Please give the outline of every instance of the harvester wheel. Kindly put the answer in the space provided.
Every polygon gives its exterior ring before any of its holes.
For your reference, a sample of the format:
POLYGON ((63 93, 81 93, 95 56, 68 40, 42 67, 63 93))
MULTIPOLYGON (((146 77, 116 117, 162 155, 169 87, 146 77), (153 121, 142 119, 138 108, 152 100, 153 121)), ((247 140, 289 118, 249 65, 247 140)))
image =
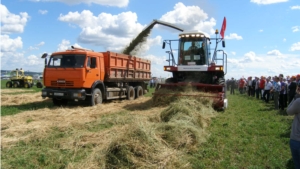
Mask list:
POLYGON ((37 82, 36 86, 38 87, 36 88, 42 88, 43 86, 41 82, 37 82))
POLYGON ((14 82, 13 85, 14 88, 18 88, 20 86, 19 83, 20 82, 14 82))
POLYGON ((9 80, 6 84, 7 89, 8 88, 11 88, 12 86, 12 82, 10 81, 9 80))
POLYGON ((135 95, 136 93, 136 98, 140 98, 138 97, 143 96, 143 88, 141 86, 137 86, 136 88, 135 95))
POLYGON ((52 98, 53 104, 56 106, 62 106, 63 104, 63 106, 67 105, 68 101, 69 100, 64 99, 52 98))
POLYGON ((100 89, 99 88, 95 88, 92 93, 92 96, 90 98, 90 105, 93 106, 99 104, 103 103, 102 102, 102 94, 100 89))
POLYGON ((31 87, 30 83, 26 82, 25 81, 24 88, 30 88, 31 87))
POLYGON ((132 86, 128 86, 130 87, 127 87, 127 99, 130 100, 134 100, 135 96, 135 91, 133 87, 132 86))

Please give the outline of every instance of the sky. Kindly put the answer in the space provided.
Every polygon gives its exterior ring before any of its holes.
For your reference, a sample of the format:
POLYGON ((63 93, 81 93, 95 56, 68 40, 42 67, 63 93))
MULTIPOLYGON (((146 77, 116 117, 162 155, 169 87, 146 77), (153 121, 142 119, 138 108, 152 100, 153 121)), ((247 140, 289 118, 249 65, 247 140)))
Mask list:
MULTIPOLYGON (((172 0, 56 0, 2 0, 0 5, 1 21, 1 70, 11 70, 17 68, 21 68, 26 71, 42 72, 44 67, 44 61, 41 57, 43 53, 51 53, 68 49, 73 45, 101 52, 109 51, 120 52, 148 25, 155 19, 171 23, 186 30, 196 30, 206 33, 211 37, 215 37, 214 31, 221 28, 224 16, 227 21, 225 35, 226 48, 218 47, 227 53, 227 71, 225 79, 255 76, 295 75, 300 73, 300 0, 186 0, 182 1, 172 0)), ((141 45, 137 56, 151 60, 151 66, 152 76, 166 78, 171 74, 163 71, 163 66, 168 65, 166 49, 162 49, 162 42, 166 39, 178 39, 178 30, 156 25, 152 30, 145 44, 141 45)))

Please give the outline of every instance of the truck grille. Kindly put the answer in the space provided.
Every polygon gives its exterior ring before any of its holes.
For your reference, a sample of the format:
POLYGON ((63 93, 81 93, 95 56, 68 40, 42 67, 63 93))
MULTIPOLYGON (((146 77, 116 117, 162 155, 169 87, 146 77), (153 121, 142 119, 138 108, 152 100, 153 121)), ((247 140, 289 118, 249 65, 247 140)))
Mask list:
POLYGON ((70 86, 74 86, 74 82, 72 81, 59 82, 55 81, 51 81, 51 86, 63 87, 70 86))

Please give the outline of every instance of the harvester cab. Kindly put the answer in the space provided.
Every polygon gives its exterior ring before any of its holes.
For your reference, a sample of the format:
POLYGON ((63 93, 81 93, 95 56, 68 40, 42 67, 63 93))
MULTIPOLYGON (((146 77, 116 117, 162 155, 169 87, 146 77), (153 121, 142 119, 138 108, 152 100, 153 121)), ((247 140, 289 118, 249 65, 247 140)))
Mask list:
MULTIPOLYGON (((164 71, 173 73, 171 78, 166 79, 165 83, 158 84, 154 95, 161 95, 158 91, 162 88, 169 89, 174 89, 179 88, 185 86, 190 86, 195 89, 204 93, 201 97, 212 97, 214 101, 214 107, 217 109, 225 109, 227 105, 225 82, 225 76, 227 72, 227 54, 222 50, 218 49, 218 43, 222 41, 222 46, 225 47, 225 43, 224 38, 219 38, 217 37, 219 33, 216 29, 216 38, 211 38, 205 35, 204 33, 196 31, 190 32, 183 32, 179 34, 179 40, 163 40, 163 49, 167 46, 169 46, 169 51, 165 52, 169 54, 168 65, 164 66, 164 71), (178 45, 178 50, 174 50, 175 47, 171 46, 178 45), (211 41, 215 41, 215 45, 214 47, 211 41), (174 56, 176 52, 177 56, 174 56)), ((182 93, 181 95, 190 95, 182 93)))

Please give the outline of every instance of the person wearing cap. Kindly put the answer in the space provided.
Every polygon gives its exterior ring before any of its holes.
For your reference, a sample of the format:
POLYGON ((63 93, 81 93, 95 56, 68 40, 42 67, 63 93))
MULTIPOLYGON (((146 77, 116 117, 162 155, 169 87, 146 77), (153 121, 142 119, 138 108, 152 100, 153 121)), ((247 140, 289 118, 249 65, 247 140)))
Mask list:
POLYGON ((290 104, 294 97, 295 96, 297 87, 296 76, 293 76, 289 79, 291 79, 290 85, 288 86, 289 92, 289 97, 288 95, 289 100, 289 104, 290 104))
POLYGON ((295 168, 298 169, 300 169, 300 91, 297 91, 297 93, 292 101, 287 108, 287 114, 289 115, 293 115, 294 117, 292 124, 292 126, 290 136, 290 147, 291 153, 295 168))

